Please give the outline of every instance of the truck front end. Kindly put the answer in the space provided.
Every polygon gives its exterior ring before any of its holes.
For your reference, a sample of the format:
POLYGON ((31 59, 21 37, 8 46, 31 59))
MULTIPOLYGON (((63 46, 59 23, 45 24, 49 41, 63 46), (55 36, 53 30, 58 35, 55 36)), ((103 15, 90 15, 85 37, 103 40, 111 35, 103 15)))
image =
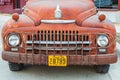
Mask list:
POLYGON ((115 51, 116 47, 116 32, 114 26, 110 21, 106 19, 105 15, 98 15, 96 9, 92 0, 73 0, 69 1, 59 0, 53 0, 54 2, 48 0, 44 1, 35 0, 31 0, 26 3, 25 9, 22 15, 14 14, 13 13, 12 19, 11 19, 5 24, 3 29, 2 31, 3 43, 3 47, 2 58, 7 61, 9 62, 10 69, 13 71, 20 70, 22 69, 23 64, 41 65, 56 66, 80 65, 95 65, 96 71, 99 72, 104 73, 108 72, 109 68, 109 64, 115 63, 117 60, 117 56, 115 51))

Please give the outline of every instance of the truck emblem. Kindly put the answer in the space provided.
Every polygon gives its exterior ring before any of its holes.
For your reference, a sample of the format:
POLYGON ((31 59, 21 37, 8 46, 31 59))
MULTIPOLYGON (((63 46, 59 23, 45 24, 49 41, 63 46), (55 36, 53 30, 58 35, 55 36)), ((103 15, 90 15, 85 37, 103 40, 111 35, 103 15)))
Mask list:
POLYGON ((62 17, 62 13, 60 9, 60 7, 61 6, 57 5, 54 16, 56 18, 61 18, 62 17))

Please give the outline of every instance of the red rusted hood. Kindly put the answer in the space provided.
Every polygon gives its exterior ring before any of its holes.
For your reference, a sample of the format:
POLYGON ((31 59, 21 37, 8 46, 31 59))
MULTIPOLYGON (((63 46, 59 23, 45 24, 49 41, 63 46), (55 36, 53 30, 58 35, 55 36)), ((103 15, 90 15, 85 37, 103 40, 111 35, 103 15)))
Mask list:
POLYGON ((88 11, 92 9, 96 9, 95 8, 94 4, 92 0, 30 0, 29 2, 28 0, 24 13, 30 17, 35 21, 40 21, 42 19, 48 20, 49 18, 49 20, 52 19, 56 19, 55 16, 55 11, 57 7, 58 4, 60 6, 61 14, 62 12, 62 17, 58 19, 62 19, 69 20, 67 19, 71 20, 69 19, 75 19, 82 13, 88 11))

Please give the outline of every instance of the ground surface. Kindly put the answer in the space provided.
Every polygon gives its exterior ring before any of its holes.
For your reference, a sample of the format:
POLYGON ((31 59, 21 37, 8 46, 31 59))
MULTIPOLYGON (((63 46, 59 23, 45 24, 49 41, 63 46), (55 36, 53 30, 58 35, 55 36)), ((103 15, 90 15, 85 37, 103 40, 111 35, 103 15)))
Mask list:
POLYGON ((117 33, 117 41, 120 45, 120 33, 117 33))
MULTIPOLYGON (((111 65, 109 73, 105 74, 101 74, 95 73, 95 72, 92 66, 88 67, 89 66, 77 66, 61 67, 55 67, 39 66, 33 66, 27 65, 23 71, 17 72, 11 72, 8 67, 8 63, 7 62, 2 60, 0 56, 0 80, 120 80, 120 63, 119 59, 118 62, 114 64, 111 65)), ((0 31, 1 31, 3 23, 8 19, 10 18, 10 15, 6 15, 0 14, 0 31)), ((117 42, 117 50, 116 50, 120 60, 120 46, 117 42)), ((116 25, 117 31, 119 34, 120 29, 119 25, 116 25)), ((0 53, 2 50, 2 45, 0 45, 0 53)), ((0 39, 0 44, 1 42, 1 37, 0 39)), ((117 39, 118 41, 118 38, 117 39)))

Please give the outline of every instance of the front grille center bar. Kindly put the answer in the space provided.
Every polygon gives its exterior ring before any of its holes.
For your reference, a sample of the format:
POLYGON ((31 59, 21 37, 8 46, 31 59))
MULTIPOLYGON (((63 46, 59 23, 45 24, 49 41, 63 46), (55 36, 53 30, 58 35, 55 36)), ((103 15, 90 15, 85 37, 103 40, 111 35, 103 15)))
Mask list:
MULTIPOLYGON (((92 48, 88 48, 86 47, 87 48, 78 47, 80 48, 72 47, 67 48, 69 47, 61 47, 63 48, 55 47, 57 48, 52 47, 48 47, 47 50, 51 51, 55 50, 53 51, 61 51, 59 50, 65 51, 69 49, 69 51, 80 50, 88 51, 92 50, 92 48)), ((30 50, 34 49, 39 50, 46 50, 46 47, 36 47, 32 48, 26 48, 26 50, 30 50)))
POLYGON ((48 42, 44 41, 32 41, 34 42, 30 41, 26 41, 26 44, 33 44, 31 43, 38 44, 84 44, 88 45, 92 43, 89 41, 75 41, 77 42, 73 41, 61 41, 63 42, 59 41, 46 41, 48 42))

